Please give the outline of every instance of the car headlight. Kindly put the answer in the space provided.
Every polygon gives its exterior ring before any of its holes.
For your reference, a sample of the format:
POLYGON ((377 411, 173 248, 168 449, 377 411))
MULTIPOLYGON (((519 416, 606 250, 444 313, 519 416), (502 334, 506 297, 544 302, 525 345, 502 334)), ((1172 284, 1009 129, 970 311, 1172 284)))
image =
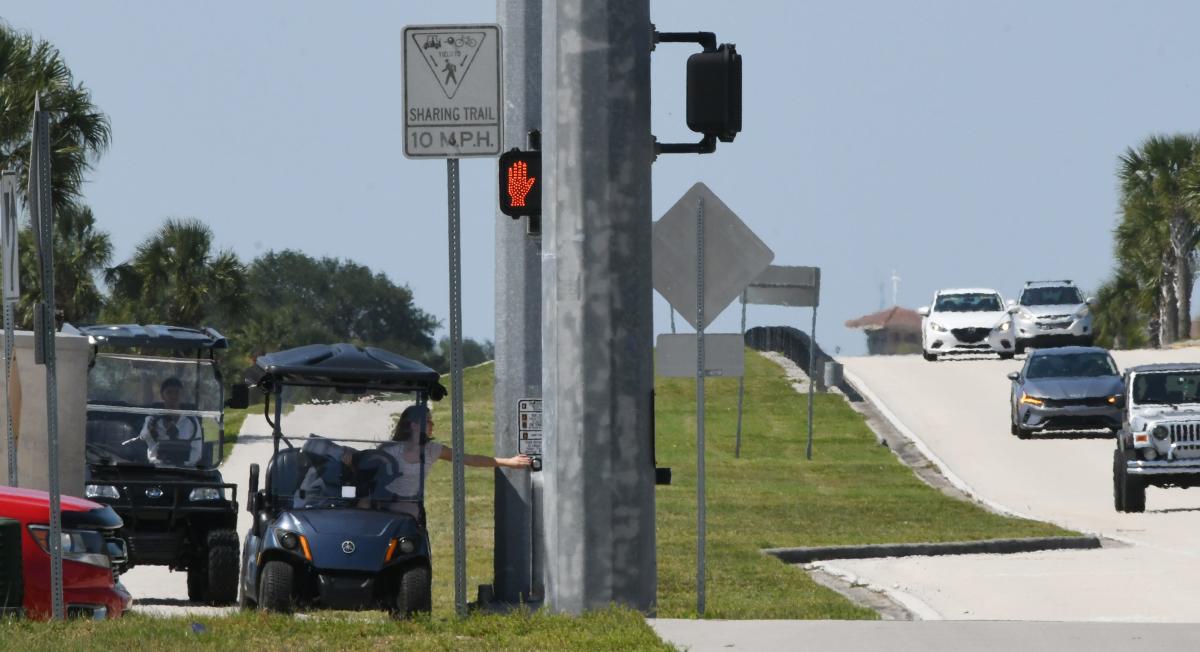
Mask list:
POLYGON ((224 499, 223 490, 219 488, 211 487, 202 487, 191 490, 188 497, 189 501, 215 501, 224 499))
POLYGON ((947 329, 935 322, 930 322, 930 327, 933 331, 938 332, 947 332, 947 329))
POLYGON ((1154 428, 1151 433, 1155 439, 1162 440, 1167 439, 1168 435, 1168 430, 1164 425, 1159 425, 1154 428))
POLYGON ((1120 403, 1122 396, 1120 395, 1114 395, 1110 396, 1106 399, 1108 404, 1112 405, 1116 405, 1120 403))
POLYGON ((1011 325, 1011 321, 1006 320, 994 328, 1001 333, 1009 331, 1011 325))
POLYGON ((121 498, 119 490, 115 486, 107 485, 87 484, 85 487, 85 498, 102 498, 117 499, 121 498))
POLYGON ((1042 406, 1045 404, 1043 399, 1031 396, 1023 392, 1019 403, 1037 406, 1042 406))
MULTIPOLYGON (((60 548, 63 558, 103 568, 111 568, 111 561, 107 551, 107 545, 103 537, 99 532, 86 530, 61 530, 60 535, 60 548)), ((49 527, 42 525, 29 525, 28 530, 31 537, 45 553, 50 554, 49 535, 49 527)))
POLYGON ((1088 316, 1090 313, 1090 309, 1088 305, 1083 305, 1075 314, 1075 318, 1082 318, 1088 316))

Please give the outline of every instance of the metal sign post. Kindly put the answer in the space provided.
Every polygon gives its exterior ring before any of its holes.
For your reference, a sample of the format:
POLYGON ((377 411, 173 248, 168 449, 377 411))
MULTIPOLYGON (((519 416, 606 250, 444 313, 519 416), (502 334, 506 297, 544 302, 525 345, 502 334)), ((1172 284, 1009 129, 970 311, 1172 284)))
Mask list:
POLYGON ((4 344, 4 365, 6 416, 6 430, 8 486, 18 486, 17 445, 17 427, 19 416, 14 420, 14 389, 19 388, 19 379, 15 377, 13 363, 14 307, 19 297, 19 267, 18 244, 19 239, 16 197, 17 183, 15 173, 5 170, 0 176, 0 247, 2 253, 4 344))
POLYGON ((697 415, 697 598, 697 613, 703 617, 705 608, 706 511, 705 476, 705 365, 704 332, 705 320, 704 307, 704 199, 702 196, 698 202, 696 222, 697 226, 697 356, 696 385, 697 415))
POLYGON ((500 29, 493 25, 410 26, 403 28, 403 71, 405 140, 404 151, 408 158, 447 158, 448 221, 450 300, 450 353, 455 570, 455 605, 458 616, 466 616, 466 515, 464 457, 465 439, 463 427, 461 301, 461 252, 459 158, 475 156, 497 156, 500 152, 500 126, 502 122, 500 47, 500 29))
POLYGON ((35 313, 35 361, 45 366, 46 384, 48 444, 47 448, 50 502, 49 509, 49 544, 51 556, 51 581, 52 617, 60 620, 65 617, 63 590, 61 533, 61 497, 58 461, 59 457, 56 365, 55 361, 54 276, 53 251, 54 236, 51 185, 51 167, 49 136, 49 113, 40 110, 40 98, 35 98, 29 181, 28 201, 35 230, 35 240, 37 244, 42 296, 35 313))
MULTIPOLYGON (((737 410, 737 418, 735 448, 735 458, 740 458, 742 425, 744 392, 744 374, 739 378, 737 410)), ((740 330, 741 340, 740 344, 744 347, 744 341, 746 325, 746 291, 743 291, 741 298, 741 315, 740 330)))

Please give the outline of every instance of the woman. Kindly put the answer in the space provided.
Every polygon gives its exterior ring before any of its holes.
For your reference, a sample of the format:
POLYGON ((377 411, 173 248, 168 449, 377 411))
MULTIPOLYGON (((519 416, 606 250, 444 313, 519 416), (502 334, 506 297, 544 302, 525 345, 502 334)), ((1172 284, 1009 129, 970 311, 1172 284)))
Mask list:
MULTIPOLYGON (((453 461, 453 449, 433 440, 434 421, 430 410, 426 406, 412 405, 404 410, 396 424, 391 441, 380 445, 379 449, 388 452, 398 461, 400 476, 388 485, 388 491, 403 502, 396 503, 398 510, 417 516, 416 502, 423 496, 423 488, 421 484, 436 460, 453 461), (421 468, 421 451, 424 447, 424 469, 421 468), (423 420, 425 425, 423 434, 420 427, 423 420)), ((525 455, 502 458, 464 453, 463 460, 466 466, 490 468, 499 467, 519 469, 531 467, 532 459, 525 455)))

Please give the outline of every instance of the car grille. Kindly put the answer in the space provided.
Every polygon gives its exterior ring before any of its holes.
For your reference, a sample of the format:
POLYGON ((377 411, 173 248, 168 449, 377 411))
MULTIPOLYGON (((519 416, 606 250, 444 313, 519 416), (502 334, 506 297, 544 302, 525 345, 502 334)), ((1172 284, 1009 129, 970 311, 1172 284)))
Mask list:
POLYGON ((1045 407, 1102 407, 1110 405, 1106 396, 1099 397, 1089 397, 1074 399, 1044 399, 1045 407))
POLYGON ((1167 425, 1169 432, 1170 442, 1174 444, 1200 444, 1200 423, 1176 423, 1167 425))
POLYGON ((961 328, 957 329, 952 329, 952 333, 960 342, 967 343, 972 343, 979 342, 986 338, 991 329, 987 328, 961 328))
POLYGON ((1044 330, 1050 330, 1066 328, 1070 326, 1070 321, 1065 321, 1063 322, 1039 322, 1038 327, 1044 330))
POLYGON ((1037 318, 1039 322, 1050 321, 1068 320, 1072 316, 1064 314, 1059 315, 1042 315, 1037 318))

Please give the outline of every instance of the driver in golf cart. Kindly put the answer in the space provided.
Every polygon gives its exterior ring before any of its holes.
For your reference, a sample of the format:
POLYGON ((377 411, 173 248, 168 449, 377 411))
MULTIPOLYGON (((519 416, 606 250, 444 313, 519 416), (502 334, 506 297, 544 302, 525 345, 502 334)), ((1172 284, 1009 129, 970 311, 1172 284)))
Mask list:
MULTIPOLYGON (((191 468, 200 462, 204 443, 202 429, 197 417, 165 414, 147 416, 138 438, 146 443, 148 458, 151 463, 157 465, 161 463, 182 464, 191 468), (163 442, 173 443, 159 445, 163 442)), ((173 376, 167 378, 161 383, 160 392, 165 410, 179 410, 183 386, 179 378, 173 376)))

